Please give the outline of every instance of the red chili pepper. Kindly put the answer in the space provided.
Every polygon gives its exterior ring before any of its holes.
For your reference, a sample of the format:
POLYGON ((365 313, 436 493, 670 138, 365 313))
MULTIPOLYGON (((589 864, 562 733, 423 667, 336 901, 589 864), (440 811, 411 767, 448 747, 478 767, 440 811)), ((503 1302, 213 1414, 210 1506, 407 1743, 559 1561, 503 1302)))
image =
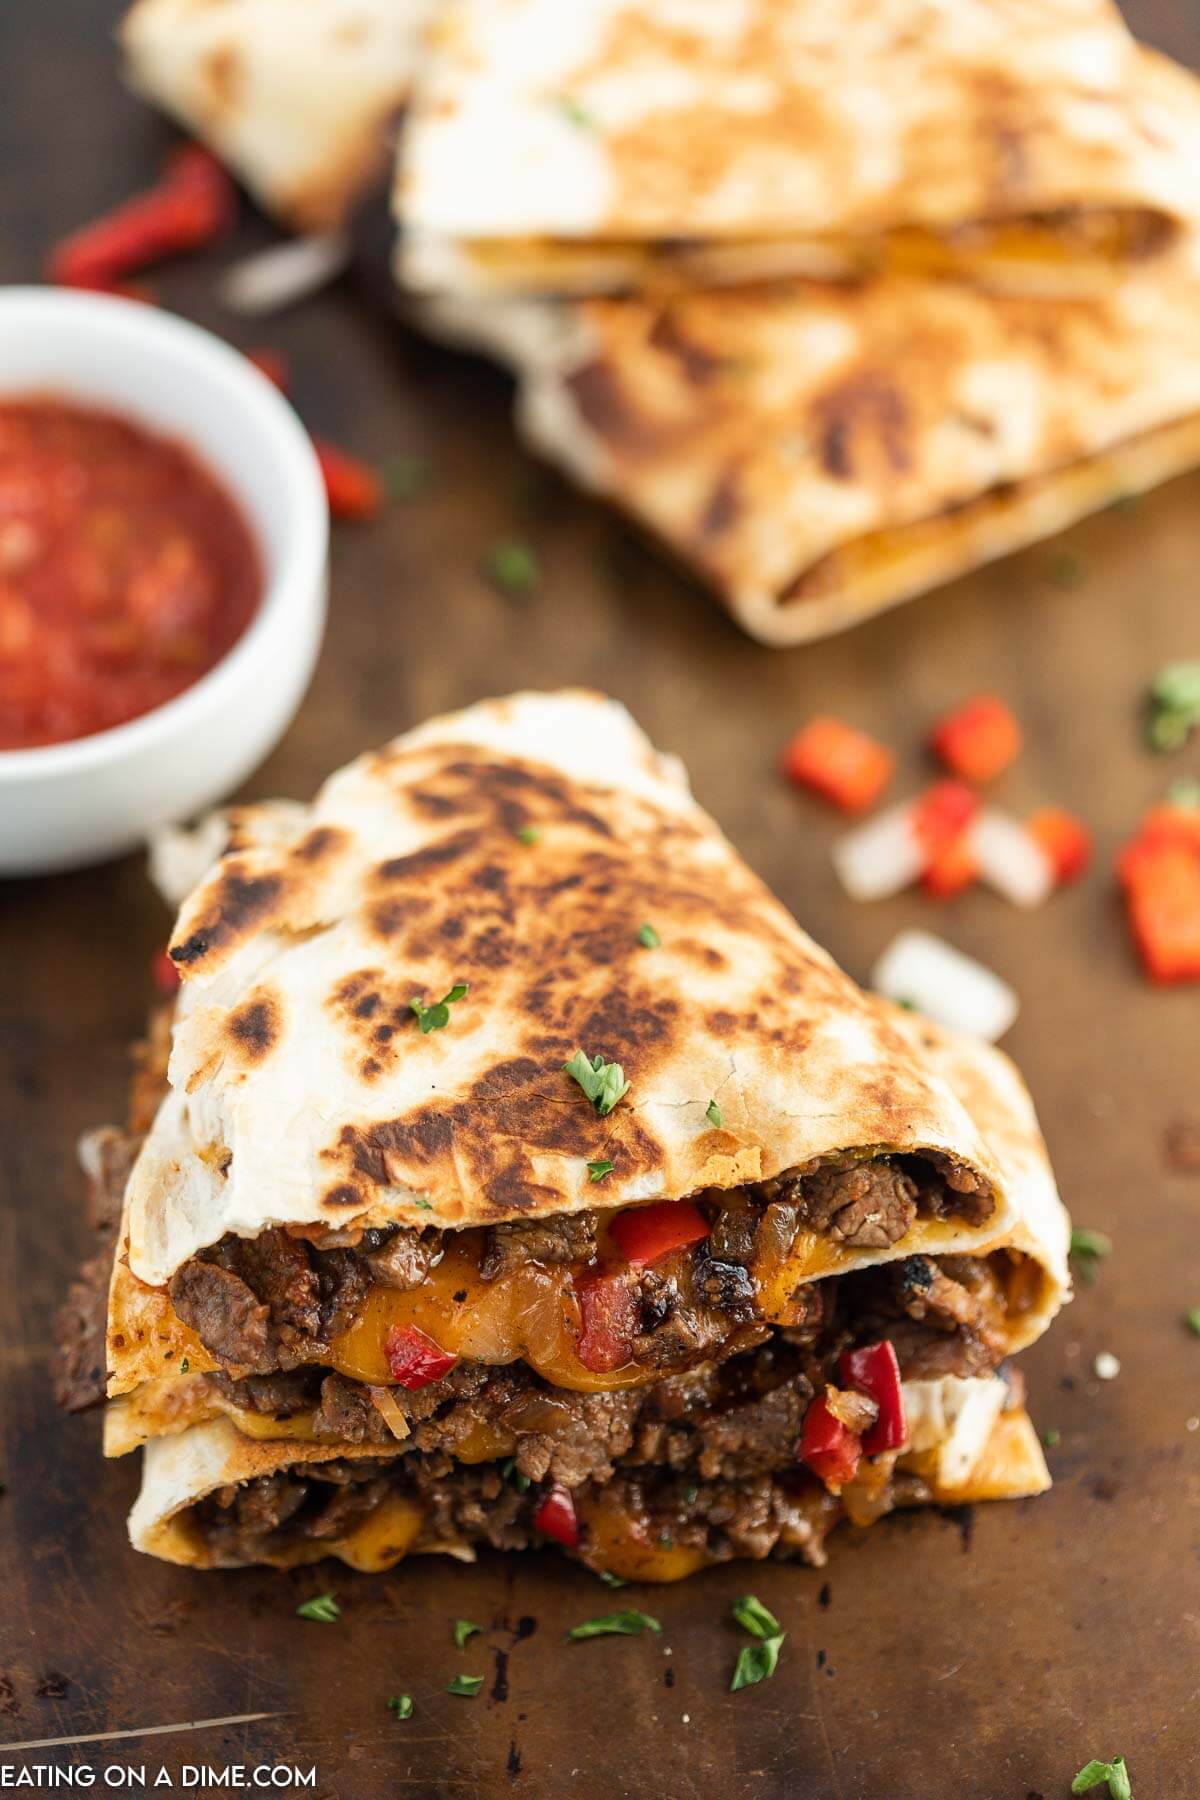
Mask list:
POLYGON ((112 289, 127 276, 171 256, 208 245, 232 222, 237 198, 233 183, 218 161, 200 146, 186 145, 169 158, 159 183, 67 237, 54 251, 48 264, 48 279, 64 286, 112 289))
POLYGON ((1079 819, 1062 809, 1051 806, 1040 809, 1027 821, 1027 828, 1044 852, 1053 867, 1056 879, 1061 885, 1076 880, 1084 873, 1092 857, 1092 840, 1090 831, 1079 819))
POLYGON ((900 1371, 894 1347, 889 1339, 841 1354, 838 1371, 845 1386, 859 1390, 875 1400, 879 1409, 877 1420, 862 1436, 862 1451, 868 1455, 901 1448, 908 1438, 900 1371))
POLYGON ((443 1376, 456 1365, 459 1357, 445 1351, 417 1327, 396 1325, 390 1329, 385 1340, 385 1354, 393 1379, 407 1390, 414 1391, 421 1389, 443 1376))
POLYGON ((675 1250, 705 1240, 711 1228, 697 1207, 686 1201, 662 1201, 620 1212, 610 1223, 610 1233, 626 1261, 634 1267, 641 1267, 653 1262, 675 1250))
POLYGON ((941 899, 954 897, 975 882, 978 876, 978 866, 970 845, 968 834, 961 833, 939 851, 922 876, 922 886, 929 895, 941 899))
POLYGON ((636 1300, 632 1289, 620 1275, 597 1275, 576 1280, 575 1287, 581 1314, 581 1330, 577 1350, 580 1362, 592 1372, 606 1373, 623 1366, 630 1360, 632 1340, 636 1326, 636 1300))
POLYGON ((289 361, 285 353, 276 347, 265 345, 251 348, 245 351, 246 358, 282 393, 287 394, 291 388, 291 370, 289 361))
POLYGON ((363 521, 376 517, 382 509, 384 498, 383 484, 377 473, 365 463, 345 452, 325 438, 314 437, 313 442, 324 481, 331 514, 336 519, 363 521))
POLYGON ((979 798, 972 789, 960 782, 945 780, 934 783, 913 801, 912 832, 931 865, 963 834, 979 808, 979 798))
POLYGON ((1019 754, 1022 744, 1020 727, 1011 711, 1004 702, 991 695, 980 695, 968 701, 938 722, 930 736, 931 748, 953 774, 961 779, 983 784, 999 775, 1019 754))
POLYGON ((178 993, 181 983, 180 971, 164 947, 156 952, 152 959, 151 970, 154 982, 160 993, 167 997, 171 997, 178 993))
POLYGON ((895 759, 891 751, 858 730, 831 716, 818 716, 803 727, 789 743, 783 755, 783 772, 792 782, 809 787, 849 813, 863 812, 879 798, 894 770, 895 759))
POLYGON ((1200 979, 1200 856, 1181 843, 1145 839, 1128 846, 1123 855, 1122 875, 1125 883, 1131 929, 1145 967, 1153 980, 1166 984, 1200 979))
POLYGON ((842 1485, 852 1480, 857 1470, 862 1451, 861 1439, 832 1414, 822 1396, 811 1402, 805 1414, 801 1438, 797 1448, 798 1457, 827 1485, 842 1485))
POLYGON ((564 1485, 555 1483, 542 1499, 533 1515, 532 1523, 535 1530, 571 1550, 578 1548, 580 1536, 579 1526, 572 1494, 564 1485))

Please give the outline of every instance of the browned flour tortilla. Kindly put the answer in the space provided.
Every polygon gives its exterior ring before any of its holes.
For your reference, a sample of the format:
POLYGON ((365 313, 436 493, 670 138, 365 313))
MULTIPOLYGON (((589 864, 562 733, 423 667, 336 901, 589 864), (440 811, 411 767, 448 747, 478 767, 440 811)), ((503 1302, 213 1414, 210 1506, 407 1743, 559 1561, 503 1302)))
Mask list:
POLYGON ((709 582, 744 629, 769 644, 792 644, 819 638, 1062 527, 1123 495, 1139 491, 1200 462, 1200 238, 1189 238, 1172 253, 1111 279, 1107 292, 1067 301, 1007 296, 953 283, 890 274, 856 284, 793 282, 624 300, 443 306, 432 315, 444 331, 497 351, 519 375, 519 422, 534 445, 629 513, 709 582))
POLYGON ((409 1549, 521 1547, 549 1484, 573 1495, 586 1560, 666 1579, 732 1555, 819 1554, 830 1524, 936 1496, 1036 1491, 1047 1479, 1008 1357, 1043 1330, 1066 1293, 1066 1223, 1027 1094, 1008 1060, 865 996, 784 912, 691 798, 678 763, 655 752, 620 707, 596 694, 519 695, 434 721, 333 776, 309 808, 239 809, 230 845, 185 900, 170 945, 183 977, 165 1098, 130 1177, 109 1308, 109 1453, 149 1444, 134 1541, 200 1563, 307 1561, 329 1549, 360 1566, 385 1566, 409 1549), (794 1451, 806 1403, 835 1380, 840 1351, 885 1336, 895 1343, 913 1432, 902 1456, 872 1457, 857 1488, 841 1493, 799 1469, 794 1451), (660 1201, 685 1202, 705 1235, 646 1264, 629 1262, 613 1219, 660 1201), (391 1333, 415 1328, 458 1362, 427 1385, 409 1390, 388 1359, 391 1333), (629 1088, 603 1116, 562 1066, 579 1050, 621 1068, 629 1088), (624 1306, 616 1353, 599 1353, 585 1289, 600 1279, 624 1306), (441 1027, 421 1032, 410 1001, 429 1006, 462 985, 441 1027), (689 1549, 682 1562, 645 1563, 655 1531, 689 1549))
POLYGON ((667 7, 625 0, 443 0, 417 74, 396 189, 403 279, 420 289, 453 294, 594 293, 659 283, 740 281, 765 276, 853 277, 886 269, 928 276, 962 275, 1000 290, 1052 295, 1087 291, 1165 243, 1197 216, 1196 169, 1200 162, 1200 89, 1191 74, 1138 47, 1109 0, 858 0, 832 7, 820 0, 675 0, 667 7))

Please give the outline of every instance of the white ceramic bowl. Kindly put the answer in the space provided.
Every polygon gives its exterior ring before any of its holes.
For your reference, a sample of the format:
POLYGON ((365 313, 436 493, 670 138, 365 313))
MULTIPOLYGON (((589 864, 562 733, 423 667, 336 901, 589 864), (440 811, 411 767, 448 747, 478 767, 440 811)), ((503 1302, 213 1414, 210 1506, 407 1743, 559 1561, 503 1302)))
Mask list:
POLYGON ((263 560, 265 583, 261 604, 247 631, 219 664, 179 697, 128 723, 83 739, 27 750, 0 750, 0 875, 37 873, 91 863, 127 851, 159 825, 188 817, 225 796, 268 754, 291 722, 311 678, 323 634, 327 594, 328 513, 321 476, 309 438, 286 402, 244 357, 205 331, 150 306, 105 296, 35 288, 0 289, 0 397, 46 394, 119 413, 186 445, 219 477, 244 511, 263 560))

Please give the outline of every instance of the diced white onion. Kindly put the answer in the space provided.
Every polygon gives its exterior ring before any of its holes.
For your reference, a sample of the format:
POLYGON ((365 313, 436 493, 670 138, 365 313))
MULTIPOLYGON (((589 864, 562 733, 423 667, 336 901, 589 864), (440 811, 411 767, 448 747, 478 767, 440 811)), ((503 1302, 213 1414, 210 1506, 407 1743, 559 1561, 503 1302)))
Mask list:
POLYGON ((216 291, 217 300, 228 310, 244 316, 263 316, 282 310, 321 289, 343 271, 351 256, 350 238, 339 231, 287 240, 250 255, 230 266, 220 277, 216 291))
POLYGON ((369 1392, 372 1403, 383 1418, 396 1439, 402 1441, 410 1435, 410 1427, 395 1397, 386 1386, 370 1386, 369 1392))
POLYGON ((908 1005, 939 1023, 992 1043, 1011 1027, 1020 1009, 1017 993, 990 970, 931 933, 909 929, 897 935, 875 965, 869 983, 878 992, 900 1004, 908 1005))
POLYGON ((835 871, 847 892, 854 900, 865 901, 887 898, 901 891, 920 877, 927 860, 914 829, 914 806, 910 801, 887 810, 842 836, 833 846, 832 855, 835 871))
POLYGON ((1035 838, 1018 820, 996 808, 985 807, 968 828, 968 839, 981 879, 1010 902, 1022 908, 1034 908, 1044 903, 1054 889, 1055 877, 1053 866, 1035 838))
POLYGON ((963 1486, 984 1449, 1007 1400, 1007 1388, 1001 1377, 950 1377, 904 1382, 902 1387, 908 1433, 906 1448, 915 1452, 937 1451, 937 1485, 949 1488, 963 1486))

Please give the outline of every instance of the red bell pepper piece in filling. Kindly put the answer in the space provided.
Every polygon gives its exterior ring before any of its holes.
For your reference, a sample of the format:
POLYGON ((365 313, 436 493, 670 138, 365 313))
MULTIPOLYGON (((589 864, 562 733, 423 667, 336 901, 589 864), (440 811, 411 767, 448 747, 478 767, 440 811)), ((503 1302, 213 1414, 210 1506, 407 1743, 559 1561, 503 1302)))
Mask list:
POLYGON ((151 971, 155 985, 161 994, 168 997, 174 996, 178 992, 181 985, 181 977, 178 967, 171 958, 167 949, 163 948, 156 952, 152 960, 151 971))
POLYGON ((930 746, 952 774, 963 780, 979 783, 987 782, 1001 773, 1019 754, 1022 743, 1020 728, 1010 709, 995 696, 981 695, 973 698, 940 720, 931 734, 930 746))
POLYGON ((572 1550, 578 1547, 580 1535, 578 1521, 571 1491, 557 1482, 548 1491, 533 1514, 532 1523, 535 1530, 572 1550))
POLYGON ((596 1274, 576 1279, 575 1288, 581 1315, 581 1330, 577 1348, 579 1359, 586 1368, 596 1373, 606 1373, 623 1366, 629 1361, 637 1316, 636 1297, 623 1276, 611 1274, 596 1274))
POLYGON ((160 182, 68 236, 52 254, 48 267, 49 279, 57 284, 92 289, 117 289, 125 277, 173 255, 203 247, 213 241, 233 220, 237 196, 229 175, 209 152, 197 145, 185 145, 169 159, 160 182))
POLYGON ((807 786, 846 811, 856 813, 864 811, 876 801, 892 776, 895 760, 892 752, 865 734, 833 717, 821 716, 810 721, 792 739, 783 753, 783 772, 794 784, 807 786))
POLYGON ((616 1215, 610 1223, 610 1234, 627 1262, 635 1267, 645 1266, 679 1248, 700 1242, 709 1237, 710 1227, 697 1207, 686 1201, 662 1201, 624 1211, 616 1215))
POLYGON ((877 1403, 879 1410, 877 1420, 862 1436, 862 1449, 865 1454, 872 1455, 902 1447, 908 1437, 900 1371, 893 1344, 888 1339, 841 1354, 839 1370, 844 1385, 866 1394, 877 1403))
POLYGON ((385 1354, 392 1377, 400 1385, 411 1392, 422 1389, 450 1371, 457 1363, 459 1357, 445 1351, 417 1327, 397 1325, 390 1328, 385 1341, 385 1354))
POLYGON ((841 1486, 851 1481, 856 1473, 862 1453, 861 1439, 833 1415, 823 1397, 818 1397, 811 1402, 805 1414, 798 1450, 799 1457, 825 1484, 841 1486))

